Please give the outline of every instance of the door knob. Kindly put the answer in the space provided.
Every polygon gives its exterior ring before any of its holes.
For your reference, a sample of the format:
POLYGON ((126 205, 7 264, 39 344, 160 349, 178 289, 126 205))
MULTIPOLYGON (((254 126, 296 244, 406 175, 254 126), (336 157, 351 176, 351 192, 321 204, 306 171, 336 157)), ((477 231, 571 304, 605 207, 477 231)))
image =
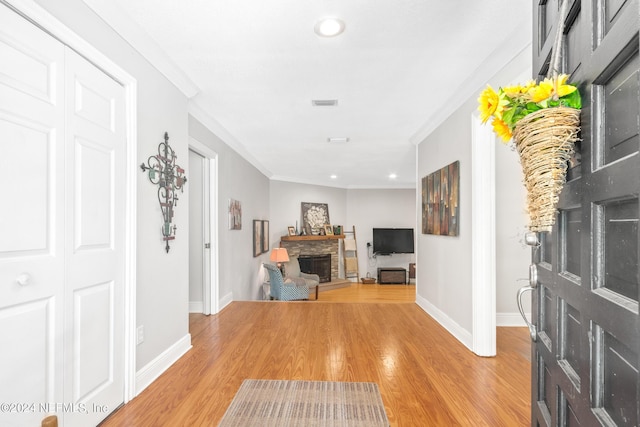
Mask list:
POLYGON ((22 273, 16 278, 16 282, 21 286, 25 286, 29 285, 31 281, 31 277, 30 275, 26 273, 22 273))

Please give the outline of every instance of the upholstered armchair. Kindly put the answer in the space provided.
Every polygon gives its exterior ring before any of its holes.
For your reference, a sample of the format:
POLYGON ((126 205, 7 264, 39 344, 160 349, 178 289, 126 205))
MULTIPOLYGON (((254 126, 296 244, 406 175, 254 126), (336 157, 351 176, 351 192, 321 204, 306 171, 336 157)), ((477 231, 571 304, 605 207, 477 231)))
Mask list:
POLYGON ((279 269, 273 264, 263 264, 269 275, 270 281, 270 294, 272 298, 283 301, 300 300, 304 300, 309 299, 309 287, 303 278, 290 278, 284 279, 279 269))
POLYGON ((289 262, 284 263, 284 273, 285 279, 290 278, 293 280, 300 278, 304 279, 308 286, 309 287, 313 287, 319 285, 320 280, 319 275, 301 272, 299 264, 298 256, 291 256, 289 262))

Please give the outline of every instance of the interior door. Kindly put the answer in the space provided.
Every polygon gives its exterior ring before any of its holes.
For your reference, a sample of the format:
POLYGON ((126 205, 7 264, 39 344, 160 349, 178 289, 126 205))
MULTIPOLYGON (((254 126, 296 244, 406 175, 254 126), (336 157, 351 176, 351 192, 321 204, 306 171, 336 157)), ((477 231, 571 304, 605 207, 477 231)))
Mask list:
MULTIPOLYGON (((637 0, 570 0, 570 10, 565 22, 564 69, 579 86, 583 99, 581 142, 571 163, 568 182, 561 196, 556 224, 551 233, 539 233, 540 246, 532 251, 538 278, 531 307, 538 337, 532 350, 532 426, 601 425, 639 426, 640 378, 638 373, 640 352, 638 227, 640 183, 639 149, 640 145, 640 94, 638 50, 639 8, 637 0)), ((559 0, 534 0, 534 70, 545 76, 559 9, 559 0)))
POLYGON ((125 218, 124 192, 125 186, 125 149, 126 145, 124 88, 110 77, 68 48, 66 54, 66 189, 67 197, 66 230, 65 343, 65 378, 64 389, 65 401, 83 406, 87 411, 73 411, 65 414, 65 426, 84 426, 97 424, 124 401, 124 256, 125 218))
POLYGON ((36 28, 4 6, 0 5, 0 129, 0 170, 3 176, 0 215, 2 230, 0 234, 0 403, 10 406, 0 409, 0 426, 40 425, 40 421, 50 408, 39 406, 48 402, 62 402, 62 343, 59 339, 63 331, 64 239, 64 110, 59 108, 64 99, 64 46, 36 28))
POLYGON ((189 151, 189 170, 190 172, 188 192, 189 190, 189 302, 190 312, 197 313, 203 313, 204 309, 205 256, 204 251, 206 238, 204 232, 204 222, 205 224, 204 211, 205 206, 204 199, 204 168, 205 158, 191 149, 189 151))

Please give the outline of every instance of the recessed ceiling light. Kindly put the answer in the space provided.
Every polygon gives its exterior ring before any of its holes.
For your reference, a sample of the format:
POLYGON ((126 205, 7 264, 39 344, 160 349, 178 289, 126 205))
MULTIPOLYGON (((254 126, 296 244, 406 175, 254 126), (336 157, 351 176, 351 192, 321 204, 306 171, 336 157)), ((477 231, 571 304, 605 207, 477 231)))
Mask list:
POLYGON ((328 139, 327 137, 327 142, 334 143, 344 143, 349 142, 350 139, 347 137, 329 137, 328 139))
POLYGON ((345 27, 345 23, 341 20, 337 18, 323 18, 317 22, 314 28, 315 33, 322 37, 334 37, 340 34, 344 31, 345 27))
POLYGON ((332 179, 337 179, 337 175, 333 174, 329 177, 332 179))
POLYGON ((392 172, 389 176, 389 179, 395 179, 397 178, 397 174, 393 173, 392 172))

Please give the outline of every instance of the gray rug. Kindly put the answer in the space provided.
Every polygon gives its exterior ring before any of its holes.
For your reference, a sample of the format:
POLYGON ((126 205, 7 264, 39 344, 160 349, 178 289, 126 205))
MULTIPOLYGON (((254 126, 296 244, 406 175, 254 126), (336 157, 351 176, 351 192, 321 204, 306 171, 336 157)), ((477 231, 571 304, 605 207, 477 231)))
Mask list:
POLYGON ((335 427, 339 426, 368 427, 388 427, 389 424, 377 384, 361 382, 290 381, 282 380, 254 380, 248 379, 243 382, 218 427, 256 426, 291 427, 297 426, 312 427, 335 427))

